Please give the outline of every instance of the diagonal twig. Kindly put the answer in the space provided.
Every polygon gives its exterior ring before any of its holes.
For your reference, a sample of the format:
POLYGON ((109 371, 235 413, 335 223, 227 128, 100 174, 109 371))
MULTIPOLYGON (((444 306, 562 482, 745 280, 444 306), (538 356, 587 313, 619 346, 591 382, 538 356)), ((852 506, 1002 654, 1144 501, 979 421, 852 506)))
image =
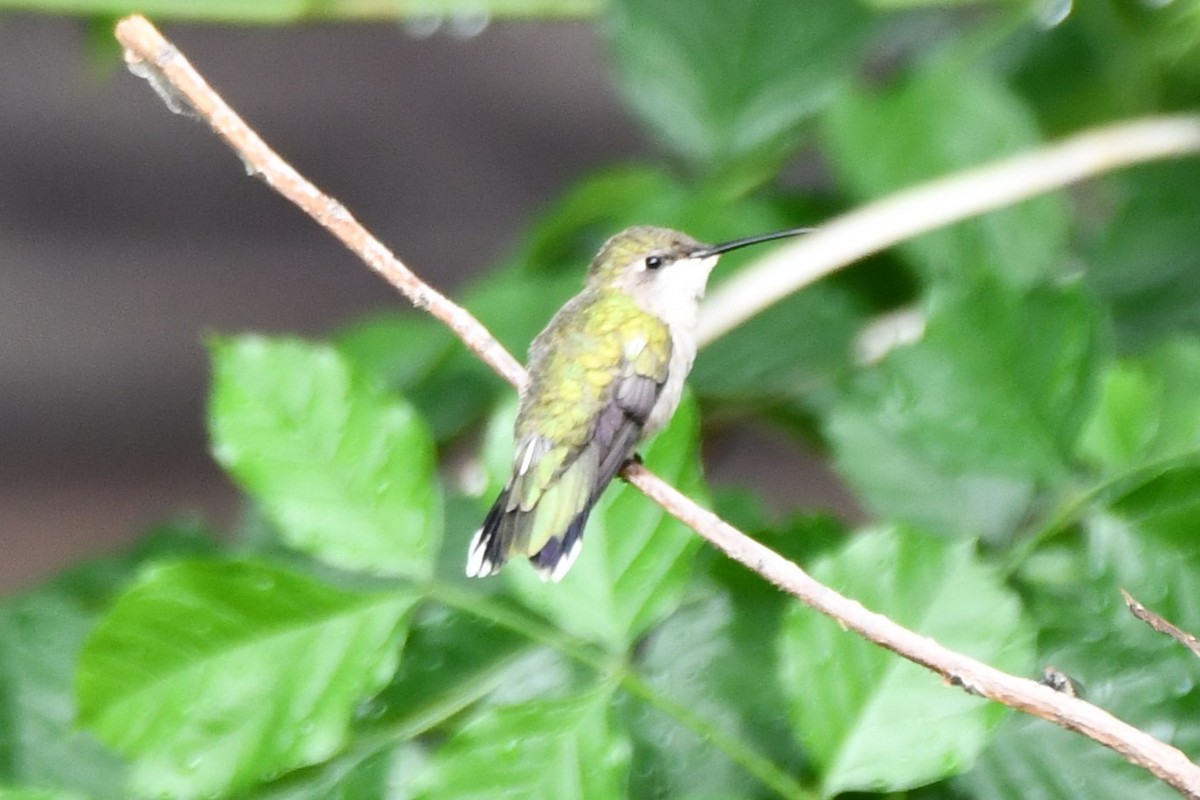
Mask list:
MULTIPOLYGON (((1046 719, 1094 739, 1148 770, 1189 798, 1200 798, 1200 769, 1181 752, 1095 706, 1027 679, 1013 676, 939 645, 815 581, 799 566, 752 539, 697 504, 636 463, 624 469, 627 480, 730 557, 803 602, 865 638, 941 675, 951 685, 1046 719)), ((472 351, 509 382, 520 388, 526 379, 523 369, 475 318, 419 279, 358 223, 339 202, 321 192, 271 150, 209 86, 179 52, 144 17, 131 16, 117 24, 116 34, 134 73, 147 78, 168 103, 201 118, 237 153, 250 171, 301 208, 415 304, 448 325, 472 351)))
POLYGON ((1120 589, 1126 605, 1133 616, 1147 624, 1155 631, 1168 635, 1189 649, 1194 654, 1200 657, 1200 639, 1176 626, 1156 613, 1148 609, 1135 599, 1126 590, 1120 589))

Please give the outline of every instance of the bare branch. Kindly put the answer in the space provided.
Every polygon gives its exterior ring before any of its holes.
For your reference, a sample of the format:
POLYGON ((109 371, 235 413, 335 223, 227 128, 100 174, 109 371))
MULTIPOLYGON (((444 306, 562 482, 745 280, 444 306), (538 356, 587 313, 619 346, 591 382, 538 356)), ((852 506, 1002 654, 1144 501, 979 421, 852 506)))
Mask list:
POLYGON ((224 102, 182 55, 144 17, 131 16, 118 23, 115 34, 125 50, 125 60, 134 74, 147 79, 172 111, 200 117, 236 152, 250 174, 258 177, 314 219, 413 303, 444 323, 461 338, 468 347, 505 380, 520 388, 526 378, 522 367, 475 318, 420 279, 356 221, 343 204, 323 193, 279 156, 224 102))
POLYGON ((677 490, 656 479, 639 464, 626 468, 628 480, 731 558, 748 567, 778 587, 869 640, 941 675, 948 683, 1079 732, 1116 751, 1130 761, 1144 767, 1188 798, 1200 798, 1200 769, 1179 750, 1160 741, 1086 701, 1025 678, 1014 676, 951 650, 904 627, 819 583, 794 563, 747 536, 705 509, 698 507, 677 490))
POLYGON ((1168 635, 1189 649, 1194 654, 1200 657, 1200 639, 1176 626, 1156 613, 1149 610, 1134 598, 1125 590, 1121 588, 1121 593, 1126 604, 1133 616, 1149 625, 1153 630, 1168 635))
POLYGON ((698 339, 702 344, 712 341, 788 295, 849 264, 919 234, 1117 169, 1142 162, 1200 152, 1200 115, 1144 118, 1094 129, 1053 144, 900 191, 827 222, 812 233, 775 250, 712 291, 702 310, 698 339))
MULTIPOLYGON (((624 472, 629 481, 723 552, 808 605, 868 639, 943 676, 949 684, 1049 720, 1094 739, 1155 774, 1187 797, 1200 798, 1200 769, 1178 751, 1092 705, 1031 680, 1013 676, 945 648, 930 639, 906 629, 815 581, 802 569, 700 507, 639 464, 629 465, 624 472)), ((118 23, 117 36, 135 73, 153 79, 156 90, 204 119, 266 183, 298 205, 413 302, 447 324, 473 352, 514 385, 523 385, 525 372, 477 320, 419 279, 350 216, 342 205, 319 191, 273 152, 208 86, 177 50, 143 18, 134 15, 118 23)), ((956 198, 941 201, 960 208, 965 203, 956 198)))

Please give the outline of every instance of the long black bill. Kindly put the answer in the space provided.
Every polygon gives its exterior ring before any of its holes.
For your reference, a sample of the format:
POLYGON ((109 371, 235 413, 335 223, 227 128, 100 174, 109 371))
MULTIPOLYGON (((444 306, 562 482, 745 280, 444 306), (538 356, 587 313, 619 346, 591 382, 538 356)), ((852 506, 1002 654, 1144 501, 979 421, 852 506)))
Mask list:
POLYGON ((751 236, 709 246, 693 253, 691 257, 699 257, 703 258, 721 254, 747 246, 769 241, 791 237, 807 233, 813 232, 817 229, 805 227, 785 230, 751 236))

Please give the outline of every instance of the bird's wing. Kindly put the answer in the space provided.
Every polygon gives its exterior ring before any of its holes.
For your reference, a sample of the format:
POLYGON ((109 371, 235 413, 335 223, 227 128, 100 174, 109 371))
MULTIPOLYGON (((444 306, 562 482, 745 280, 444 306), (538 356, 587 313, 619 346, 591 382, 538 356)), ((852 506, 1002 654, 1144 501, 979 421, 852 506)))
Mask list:
POLYGON ((671 348, 668 334, 652 322, 645 330, 626 337, 616 370, 587 369, 588 361, 596 353, 573 354, 565 347, 555 357, 562 360, 546 383, 567 400, 539 403, 535 396, 526 402, 527 412, 518 423, 519 435, 511 480, 489 514, 472 545, 468 567, 469 574, 490 575, 513 553, 527 554, 545 578, 559 581, 573 563, 590 509, 638 445, 645 424, 659 398, 666 380, 671 348), (576 436, 560 437, 557 443, 540 431, 553 430, 555 425, 572 430, 576 436), (600 403, 570 402, 568 398, 598 389, 600 403), (590 409, 589 419, 571 420, 582 409, 590 409))

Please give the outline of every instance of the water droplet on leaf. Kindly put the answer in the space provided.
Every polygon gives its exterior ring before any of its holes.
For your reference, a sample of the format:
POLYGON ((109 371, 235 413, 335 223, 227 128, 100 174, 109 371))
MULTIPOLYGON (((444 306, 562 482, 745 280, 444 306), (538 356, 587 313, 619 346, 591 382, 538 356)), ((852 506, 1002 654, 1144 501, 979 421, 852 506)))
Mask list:
POLYGON ((1073 9, 1073 0, 1043 0, 1038 7, 1036 17, 1038 24, 1047 29, 1056 27, 1064 22, 1070 15, 1073 9))

